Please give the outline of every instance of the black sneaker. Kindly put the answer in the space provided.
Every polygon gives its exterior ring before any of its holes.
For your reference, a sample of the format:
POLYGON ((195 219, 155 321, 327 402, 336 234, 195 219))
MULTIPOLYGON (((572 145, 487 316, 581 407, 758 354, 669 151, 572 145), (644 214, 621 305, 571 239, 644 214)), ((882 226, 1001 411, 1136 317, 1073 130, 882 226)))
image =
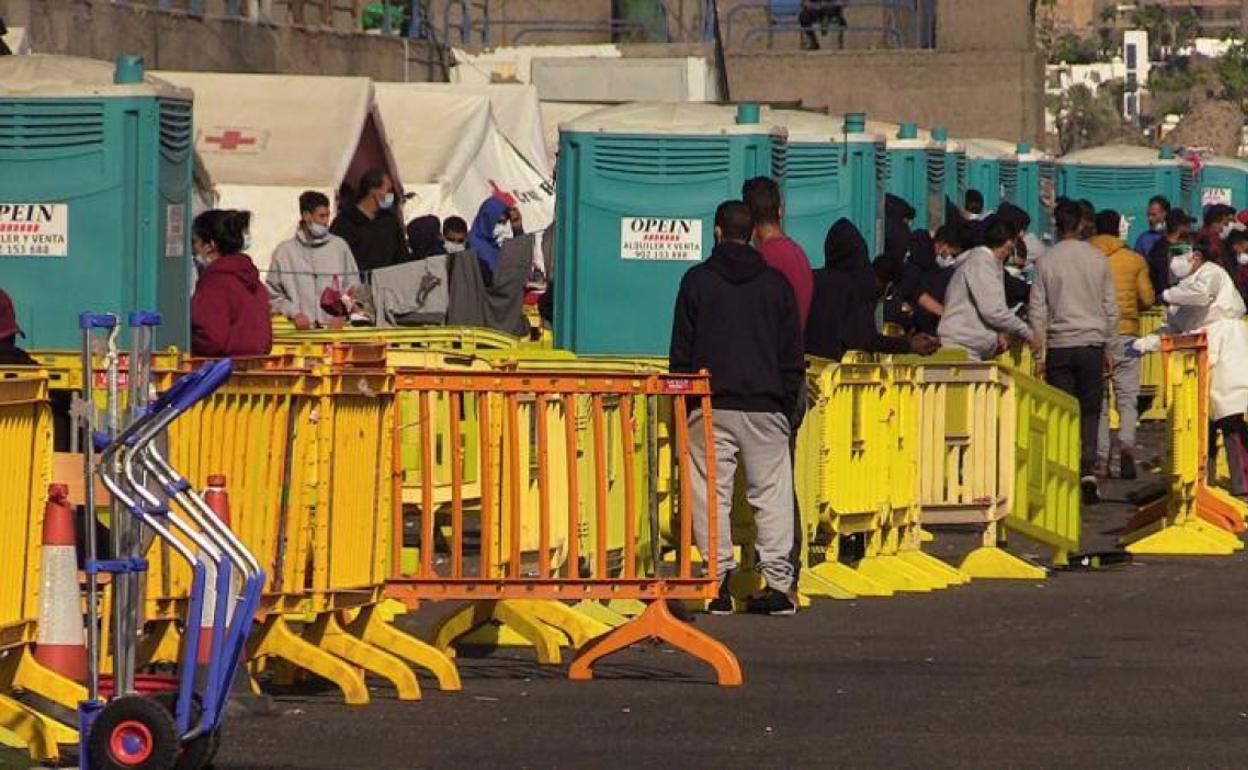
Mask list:
POLYGON ((707 613, 713 615, 729 615, 733 614, 735 610, 732 595, 729 588, 729 584, 731 573, 728 573, 722 578, 717 596, 708 603, 707 608, 707 613))
POLYGON ((785 593, 769 587, 758 595, 750 597, 747 603, 747 612, 775 616, 784 616, 797 614, 797 607, 794 601, 785 593))
POLYGON ((1137 480, 1137 471, 1134 459, 1132 453, 1124 451, 1120 456, 1120 478, 1124 480, 1137 480))
POLYGON ((1084 476, 1081 481, 1082 505, 1096 505, 1100 503, 1099 488, 1095 476, 1084 476))

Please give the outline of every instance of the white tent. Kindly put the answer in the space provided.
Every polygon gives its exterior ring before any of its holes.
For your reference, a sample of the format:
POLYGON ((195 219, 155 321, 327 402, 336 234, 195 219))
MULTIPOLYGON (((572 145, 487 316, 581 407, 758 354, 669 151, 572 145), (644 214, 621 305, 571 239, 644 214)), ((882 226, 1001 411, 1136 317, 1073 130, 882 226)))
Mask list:
POLYGON ((552 168, 554 168, 559 144, 559 126, 608 105, 602 103, 578 102, 540 101, 540 107, 542 120, 545 132, 545 146, 552 168))
POLYGON ((460 215, 470 223, 481 203, 498 189, 515 196, 527 230, 534 231, 548 227, 554 216, 554 192, 545 149, 540 113, 531 87, 468 87, 456 85, 379 83, 375 86, 378 106, 403 187, 415 196, 404 210, 409 217, 419 214, 460 215), (500 125, 500 103, 508 118, 510 131, 500 125))
POLYGON ((252 257, 262 270, 267 267, 275 246, 292 235, 298 219, 297 197, 308 189, 324 193, 333 201, 342 182, 354 183, 367 169, 379 167, 393 171, 394 167, 376 111, 372 83, 367 78, 171 72, 159 72, 158 77, 195 92, 196 146, 216 187, 219 207, 251 210, 252 257))

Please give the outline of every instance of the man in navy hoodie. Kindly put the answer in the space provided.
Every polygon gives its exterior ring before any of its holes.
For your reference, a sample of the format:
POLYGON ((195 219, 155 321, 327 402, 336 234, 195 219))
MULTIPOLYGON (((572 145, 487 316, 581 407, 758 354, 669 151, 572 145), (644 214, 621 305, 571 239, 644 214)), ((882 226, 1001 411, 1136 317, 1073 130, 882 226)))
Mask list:
MULTIPOLYGON (((794 567, 789 558, 794 538, 792 467, 789 452, 791 422, 804 374, 802 338, 797 301, 786 277, 768 265, 749 243, 755 223, 746 204, 736 200, 720 204, 715 217, 715 247, 709 259, 685 273, 676 299, 669 363, 673 373, 709 370, 711 378, 716 467, 718 597, 707 607, 712 614, 728 614, 734 610, 727 583, 734 567, 730 522, 737 459, 744 463, 747 499, 755 512, 759 565, 768 587, 748 600, 748 610, 773 615, 795 614, 794 567)), ((707 477, 701 410, 690 414, 690 445, 693 462, 694 533, 697 544, 705 551, 708 542, 707 477)))

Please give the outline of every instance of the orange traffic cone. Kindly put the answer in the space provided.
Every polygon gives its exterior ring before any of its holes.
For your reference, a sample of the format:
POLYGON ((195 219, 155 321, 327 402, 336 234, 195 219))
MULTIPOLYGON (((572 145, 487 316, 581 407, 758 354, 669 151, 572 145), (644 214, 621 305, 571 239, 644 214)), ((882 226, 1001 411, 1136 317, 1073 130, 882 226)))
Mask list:
POLYGON ((42 529, 42 555, 40 601, 37 641, 34 653, 35 660, 47 668, 69 679, 83 681, 87 675, 87 656, 84 625, 79 591, 74 522, 68 502, 68 487, 63 484, 50 484, 42 529))
MULTIPOLYGON (((217 598, 216 591, 216 570, 210 567, 206 572, 204 602, 201 614, 197 660, 198 664, 205 665, 209 663, 212 652, 212 632, 217 598)), ((225 475, 216 474, 209 476, 203 497, 206 503, 227 528, 231 526, 231 519, 228 494, 225 489, 227 481, 225 475)), ((228 599, 227 619, 233 613, 234 597, 228 599)))

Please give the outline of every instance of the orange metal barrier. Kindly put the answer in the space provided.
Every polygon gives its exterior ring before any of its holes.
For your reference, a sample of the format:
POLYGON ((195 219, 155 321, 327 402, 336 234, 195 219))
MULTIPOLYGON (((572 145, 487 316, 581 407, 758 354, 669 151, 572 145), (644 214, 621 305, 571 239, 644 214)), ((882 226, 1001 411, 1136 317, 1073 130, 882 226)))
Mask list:
MULTIPOLYGON (((399 371, 395 379, 395 391, 416 394, 422 455, 433 456, 435 426, 450 423, 450 437, 462 436, 459 425, 465 414, 476 413, 482 451, 472 458, 453 437, 450 446, 451 485, 447 527, 439 527, 437 485, 432 464, 421 464, 420 562, 415 574, 401 574, 398 549, 402 539, 401 518, 394 520, 391 595, 408 600, 474 600, 478 607, 457 633, 467 633, 483 618, 523 625, 539 602, 566 609, 562 602, 590 599, 635 599, 650 602, 641 615, 582 644, 569 670, 573 679, 589 679, 594 661, 646 638, 661 639, 714 666, 720 685, 739 685, 743 679, 735 656, 721 643, 670 614, 665 599, 707 600, 716 594, 713 539, 705 569, 695 561, 692 527, 692 490, 688 482, 680 484, 680 520, 673 574, 664 574, 661 562, 640 551, 657 524, 657 509, 644 492, 651 480, 639 478, 633 436, 643 428, 640 422, 670 406, 679 480, 692 478, 687 416, 695 401, 707 416, 712 414, 708 376, 502 372, 496 373, 399 371), (609 422, 617 421, 624 505, 610 505, 609 422), (470 511, 464 493, 465 477, 480 479, 481 504, 470 511), (523 504, 531 484, 537 488, 537 508, 523 504), (439 560, 435 532, 447 532, 439 560), (561 547, 555 541, 561 532, 569 533, 561 547), (624 536, 616 541, 608 533, 620 531, 624 536), (480 527, 468 527, 473 513, 480 527), (591 457, 589 464, 570 460, 591 457), (587 419, 589 431, 577 429, 587 419)), ((706 420, 710 531, 714 539, 716 510, 711 420, 706 420)))

